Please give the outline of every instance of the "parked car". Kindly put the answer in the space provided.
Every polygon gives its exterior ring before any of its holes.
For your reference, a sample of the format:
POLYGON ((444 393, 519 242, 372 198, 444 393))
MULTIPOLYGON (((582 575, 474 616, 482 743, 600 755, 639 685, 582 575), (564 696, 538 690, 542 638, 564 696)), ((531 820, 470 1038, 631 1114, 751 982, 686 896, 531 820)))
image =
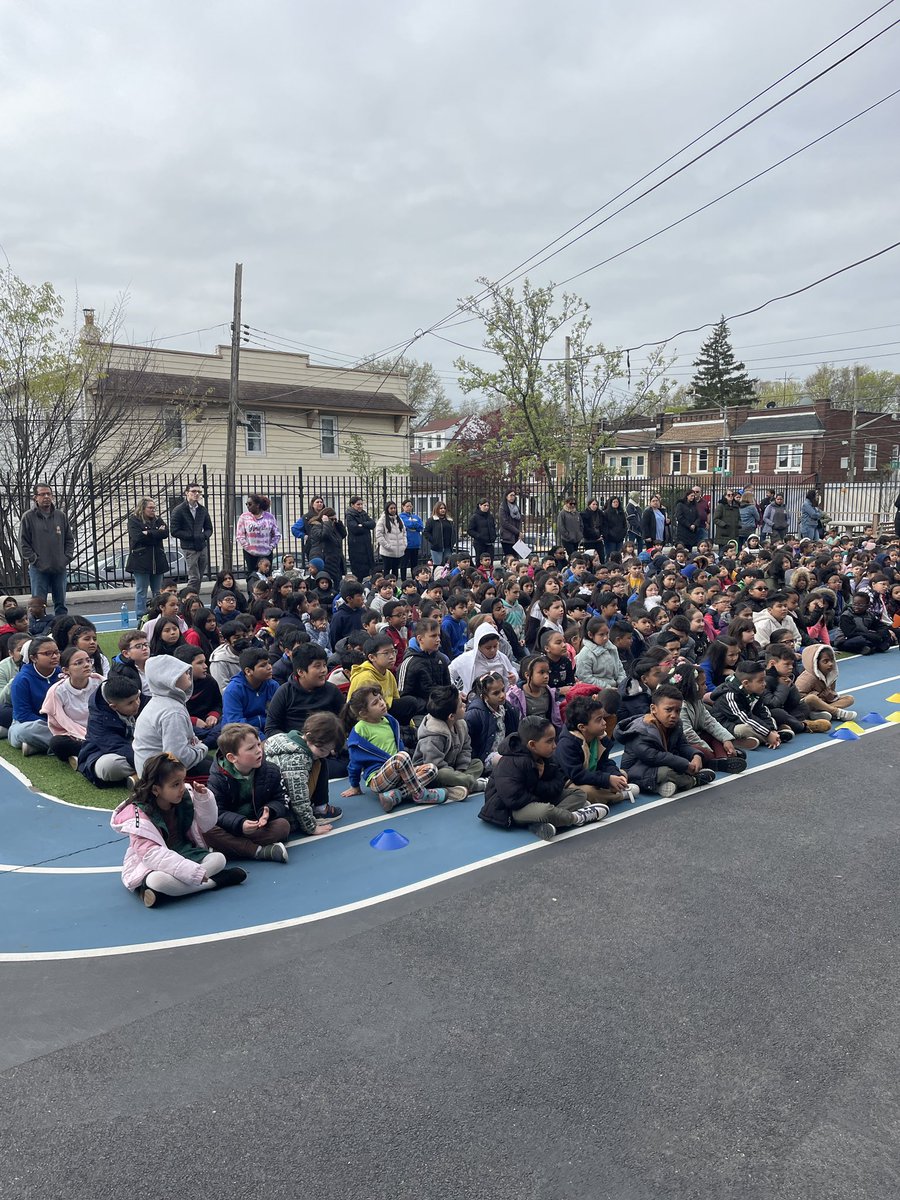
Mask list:
POLYGON ((123 582, 118 582, 87 568, 70 566, 67 573, 67 591, 105 590, 114 587, 120 587, 124 586, 123 582))
MULTIPOLYGON (((98 562, 98 573, 109 581, 106 586, 111 586, 129 584, 133 583, 133 575, 125 567, 129 552, 122 550, 107 556, 98 562)), ((168 544, 165 549, 168 563, 166 575, 177 580, 186 580, 188 576, 187 564, 183 553, 175 544, 168 544)))

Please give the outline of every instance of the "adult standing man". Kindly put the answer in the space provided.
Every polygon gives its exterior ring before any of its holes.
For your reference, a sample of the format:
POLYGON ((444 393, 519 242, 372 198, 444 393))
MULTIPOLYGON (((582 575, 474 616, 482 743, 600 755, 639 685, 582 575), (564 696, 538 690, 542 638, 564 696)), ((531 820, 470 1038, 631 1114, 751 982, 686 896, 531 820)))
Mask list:
POLYGON ((185 499, 172 510, 170 524, 170 535, 177 540, 186 560, 189 587, 199 591, 202 578, 209 573, 209 544, 213 531, 213 526, 208 512, 201 502, 202 488, 196 481, 186 487, 184 494, 185 499))
POLYGON ((567 554, 571 557, 576 551, 583 537, 583 529, 580 515, 577 510, 575 497, 570 496, 565 498, 563 506, 557 517, 557 539, 565 547, 567 554))
POLYGON ((20 549, 29 570, 32 597, 46 600, 49 591, 52 595, 56 616, 67 614, 66 599, 67 569, 75 554, 74 532, 65 513, 55 507, 53 491, 47 483, 38 483, 34 490, 34 502, 32 508, 22 516, 20 527, 20 549))
POLYGON ((350 503, 345 515, 345 522, 347 533, 347 542, 350 572, 360 581, 372 576, 374 567, 374 558, 372 535, 376 522, 366 511, 362 497, 357 495, 350 498, 350 503))
POLYGON ((497 534, 496 520, 490 510, 490 504, 488 499, 484 498, 478 501, 477 507, 469 521, 467 531, 473 542, 473 560, 476 566, 479 562, 482 554, 490 554, 493 561, 497 534))

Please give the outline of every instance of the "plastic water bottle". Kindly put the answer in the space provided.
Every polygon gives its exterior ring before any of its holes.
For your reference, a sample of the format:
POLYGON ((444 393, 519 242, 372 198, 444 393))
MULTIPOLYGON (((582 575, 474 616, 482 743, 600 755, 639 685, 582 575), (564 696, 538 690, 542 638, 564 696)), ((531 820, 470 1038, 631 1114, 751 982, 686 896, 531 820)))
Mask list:
POLYGON ((120 624, 123 629, 129 627, 129 611, 126 603, 123 603, 120 610, 120 624))

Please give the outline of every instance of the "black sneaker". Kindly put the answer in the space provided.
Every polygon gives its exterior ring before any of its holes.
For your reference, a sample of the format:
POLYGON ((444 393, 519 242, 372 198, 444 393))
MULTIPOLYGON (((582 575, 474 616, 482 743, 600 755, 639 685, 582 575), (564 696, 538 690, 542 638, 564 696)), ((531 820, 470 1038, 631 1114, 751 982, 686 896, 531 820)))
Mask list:
POLYGON ((243 883, 247 878, 247 872, 241 868, 237 867, 226 867, 211 878, 211 882, 218 888, 224 888, 237 885, 243 883))
POLYGON ((529 832, 546 841, 550 841, 554 839, 557 831, 555 826, 548 821, 532 823, 528 826, 529 832))
POLYGON ((696 786, 700 787, 708 784, 714 781, 715 777, 715 771, 708 769, 702 769, 697 772, 696 779, 696 786))
POLYGON ((786 728, 779 729, 778 732, 781 742, 785 744, 792 741, 795 735, 791 729, 784 727, 786 728))
POLYGON ((740 755, 732 756, 714 760, 713 766, 716 771, 721 771, 727 773, 741 773, 746 769, 747 765, 746 759, 740 755))

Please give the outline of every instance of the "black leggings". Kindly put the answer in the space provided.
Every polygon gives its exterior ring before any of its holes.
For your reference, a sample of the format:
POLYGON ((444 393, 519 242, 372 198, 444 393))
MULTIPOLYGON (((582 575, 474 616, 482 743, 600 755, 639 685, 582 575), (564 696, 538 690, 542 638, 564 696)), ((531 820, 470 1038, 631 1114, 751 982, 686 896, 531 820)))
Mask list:
POLYGON ((406 580, 408 572, 414 573, 417 566, 420 552, 418 548, 407 548, 404 554, 400 571, 400 576, 401 580, 406 580))
POLYGON ((404 561, 404 556, 396 557, 390 557, 382 555, 382 562, 384 574, 399 578, 402 565, 404 561))
POLYGON ((70 757, 77 757, 83 745, 83 740, 67 735, 54 735, 51 739, 49 745, 49 752, 63 762, 67 762, 70 757))

